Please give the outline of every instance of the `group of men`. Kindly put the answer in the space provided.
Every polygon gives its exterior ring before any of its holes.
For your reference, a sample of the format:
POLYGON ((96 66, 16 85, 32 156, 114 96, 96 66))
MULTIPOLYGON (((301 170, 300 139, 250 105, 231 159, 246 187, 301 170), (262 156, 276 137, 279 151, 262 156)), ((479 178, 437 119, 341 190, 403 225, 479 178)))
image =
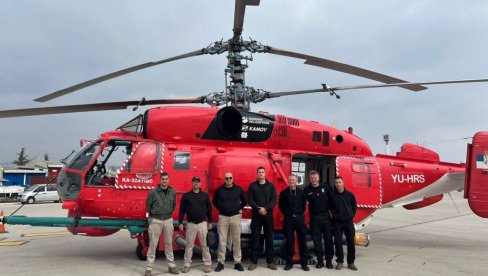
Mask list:
MULTIPOLYGON (((233 174, 227 171, 224 175, 224 184, 217 189, 211 202, 209 195, 201 190, 201 182, 199 177, 192 177, 192 190, 183 194, 180 203, 178 229, 185 230, 183 223, 186 214, 186 245, 182 272, 189 272, 195 240, 197 236, 200 242, 205 273, 211 272, 211 257, 207 243, 207 233, 212 227, 212 204, 219 212, 217 230, 219 239, 218 254, 218 263, 214 271, 221 272, 224 268, 227 246, 231 244, 235 270, 244 271, 242 264, 241 238, 242 226, 242 209, 248 205, 252 208, 251 231, 251 263, 248 270, 257 269, 258 257, 261 253, 261 233, 264 233, 265 249, 267 268, 275 271, 273 238, 274 232, 274 208, 277 203, 277 194, 275 185, 267 180, 265 168, 260 166, 257 170, 257 180, 249 185, 247 198, 242 187, 234 183, 233 174)), ((309 175, 310 185, 303 189, 297 187, 298 177, 292 174, 288 178, 288 188, 282 190, 279 196, 279 209, 284 216, 283 231, 285 238, 286 260, 285 270, 290 270, 293 266, 293 260, 295 240, 295 232, 298 240, 301 267, 305 271, 309 271, 306 241, 306 228, 304 215, 307 201, 309 202, 310 228, 317 260, 316 268, 323 268, 325 258, 325 267, 333 269, 332 260, 334 254, 333 235, 335 240, 336 266, 338 270, 343 269, 344 255, 342 245, 343 233, 346 238, 348 267, 353 270, 358 270, 354 263, 355 256, 354 237, 355 232, 353 220, 357 206, 355 196, 345 189, 343 179, 339 176, 335 178, 335 190, 326 184, 321 184, 318 171, 311 171, 309 175), (324 239, 325 251, 322 244, 324 239)), ((162 172, 159 185, 151 190, 146 201, 146 207, 150 218, 149 233, 149 244, 145 276, 151 275, 157 246, 162 232, 164 236, 165 254, 168 264, 168 273, 179 274, 174 258, 172 246, 173 226, 172 215, 176 206, 176 192, 169 184, 169 175, 162 172)))

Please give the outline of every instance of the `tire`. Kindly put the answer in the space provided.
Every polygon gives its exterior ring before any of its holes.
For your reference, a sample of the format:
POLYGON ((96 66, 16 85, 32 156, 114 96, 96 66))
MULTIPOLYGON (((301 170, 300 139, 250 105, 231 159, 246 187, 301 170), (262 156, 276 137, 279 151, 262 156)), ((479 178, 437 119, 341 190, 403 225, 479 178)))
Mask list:
POLYGON ((136 254, 139 259, 139 260, 144 261, 148 260, 147 259, 147 255, 145 255, 143 251, 143 247, 141 243, 138 243, 137 247, 136 248, 136 254))
POLYGON ((29 197, 26 201, 26 203, 31 204, 35 203, 35 198, 33 197, 29 197))

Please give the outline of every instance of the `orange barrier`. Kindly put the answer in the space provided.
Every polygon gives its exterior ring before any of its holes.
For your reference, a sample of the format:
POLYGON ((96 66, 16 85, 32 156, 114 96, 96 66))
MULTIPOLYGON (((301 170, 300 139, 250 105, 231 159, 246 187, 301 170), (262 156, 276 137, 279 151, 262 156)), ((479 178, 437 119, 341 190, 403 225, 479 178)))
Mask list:
MULTIPOLYGON (((5 226, 1 221, 0 224, 0 233, 5 233, 7 232, 5 228, 5 226)), ((0 209, 0 218, 4 219, 3 218, 4 214, 2 209, 1 211, 0 209)))

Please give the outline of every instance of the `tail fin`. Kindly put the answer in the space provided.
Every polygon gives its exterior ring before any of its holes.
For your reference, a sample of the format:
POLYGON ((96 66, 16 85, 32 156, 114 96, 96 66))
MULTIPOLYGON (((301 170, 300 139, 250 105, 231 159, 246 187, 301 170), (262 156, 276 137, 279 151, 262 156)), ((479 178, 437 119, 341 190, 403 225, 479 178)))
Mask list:
POLYGON ((465 188, 464 197, 468 199, 469 205, 473 212, 479 216, 484 218, 488 218, 488 131, 476 133, 473 138, 472 144, 468 144, 467 153, 466 167, 465 188))

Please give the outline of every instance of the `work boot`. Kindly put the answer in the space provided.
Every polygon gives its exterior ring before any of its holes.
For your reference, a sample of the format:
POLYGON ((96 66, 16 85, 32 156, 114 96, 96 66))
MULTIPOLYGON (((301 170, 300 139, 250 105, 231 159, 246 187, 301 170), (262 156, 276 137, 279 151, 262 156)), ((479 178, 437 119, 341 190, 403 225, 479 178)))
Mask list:
POLYGON ((144 276, 152 276, 152 271, 150 270, 146 270, 144 276))
POLYGON ((310 270, 307 264, 306 263, 302 263, 301 266, 302 270, 307 271, 309 271, 310 270))
POLYGON ((356 267, 354 263, 350 263, 349 265, 348 263, 348 268, 354 271, 357 271, 358 270, 357 265, 356 267))
POLYGON ((257 268, 257 264, 253 263, 251 263, 248 268, 249 271, 251 271, 257 268))
POLYGON ((335 270, 336 269, 337 270, 341 270, 343 267, 343 263, 337 263, 335 270))
POLYGON ((272 270, 277 270, 277 266, 273 263, 268 263, 267 265, 267 269, 268 268, 272 270))
POLYGON ((316 265, 316 268, 319 269, 324 267, 324 265, 323 260, 319 260, 316 265))
POLYGON ((215 272, 219 272, 223 270, 224 269, 224 265, 223 264, 219 262, 216 268, 215 267, 215 272))
POLYGON ((179 274, 179 272, 177 268, 178 267, 170 267, 169 266, 168 271, 170 274, 175 274, 173 275, 179 274))
POLYGON ((285 271, 291 270, 293 266, 293 264, 291 263, 287 263, 284 268, 285 271))
POLYGON ((332 261, 330 260, 326 260, 326 268, 329 269, 333 269, 332 261))
POLYGON ((211 266, 209 265, 205 265, 203 269, 204 273, 210 273, 211 271, 211 266))
POLYGON ((242 271, 240 272, 244 271, 244 269, 242 265, 240 264, 242 263, 237 263, 234 265, 234 269, 238 271, 242 271))
POLYGON ((189 266, 184 266, 182 270, 183 273, 185 273, 189 272, 190 268, 189 266))

